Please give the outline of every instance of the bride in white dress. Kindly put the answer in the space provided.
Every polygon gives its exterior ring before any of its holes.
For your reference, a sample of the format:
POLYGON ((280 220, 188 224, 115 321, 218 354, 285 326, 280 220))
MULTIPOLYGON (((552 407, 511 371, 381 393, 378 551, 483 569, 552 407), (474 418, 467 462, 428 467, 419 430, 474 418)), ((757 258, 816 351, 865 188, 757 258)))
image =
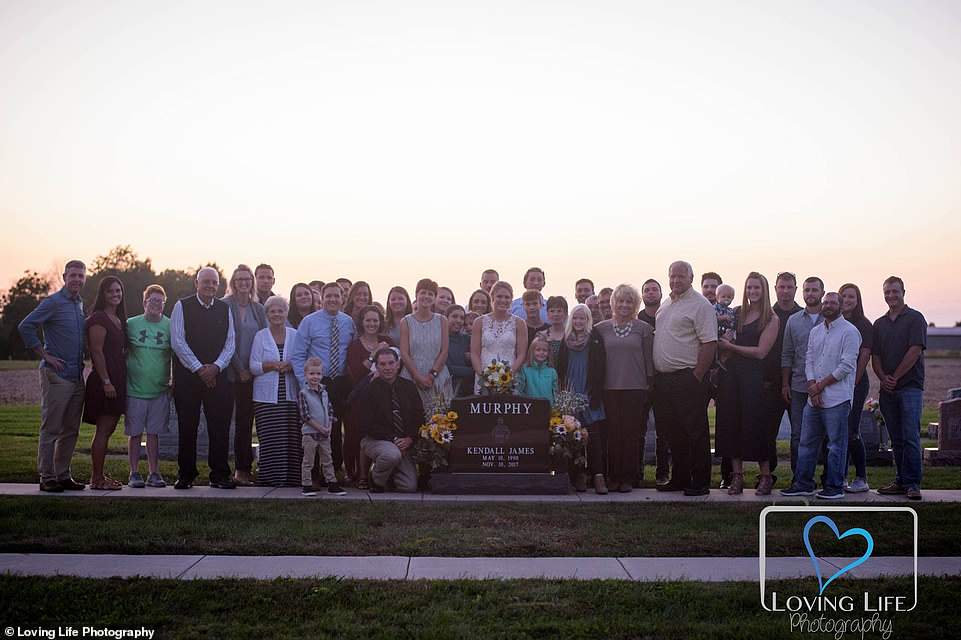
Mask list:
POLYGON ((477 318, 472 325, 470 356, 475 375, 475 393, 481 393, 482 389, 480 378, 485 368, 494 360, 501 360, 509 364, 515 375, 523 365, 527 350, 527 327, 524 320, 511 314, 510 307, 513 297, 512 287, 507 282, 499 281, 491 288, 493 311, 477 318))

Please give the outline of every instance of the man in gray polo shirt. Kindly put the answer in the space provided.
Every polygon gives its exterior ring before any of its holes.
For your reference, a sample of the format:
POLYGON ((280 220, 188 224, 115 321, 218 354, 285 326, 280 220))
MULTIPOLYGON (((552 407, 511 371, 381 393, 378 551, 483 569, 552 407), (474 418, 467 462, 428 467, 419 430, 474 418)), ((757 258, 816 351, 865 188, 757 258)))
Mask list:
POLYGON ((820 278, 812 276, 806 279, 803 284, 803 297, 806 307, 788 319, 784 334, 781 359, 782 381, 782 392, 785 402, 790 404, 791 439, 790 444, 791 466, 792 472, 796 471, 797 460, 804 406, 808 399, 805 365, 809 334, 814 327, 822 322, 821 311, 821 301, 824 294, 824 285, 820 278))

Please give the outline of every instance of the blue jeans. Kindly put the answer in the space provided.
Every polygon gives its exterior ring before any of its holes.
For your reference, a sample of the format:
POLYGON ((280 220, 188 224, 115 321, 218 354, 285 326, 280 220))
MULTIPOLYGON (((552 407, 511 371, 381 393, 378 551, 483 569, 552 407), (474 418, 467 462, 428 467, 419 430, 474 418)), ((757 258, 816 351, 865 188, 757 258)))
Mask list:
POLYGON ((805 406, 803 412, 803 421, 797 465, 793 482, 794 487, 807 491, 815 490, 814 474, 821 448, 822 441, 826 434, 828 441, 824 485, 824 489, 830 493, 841 492, 847 465, 848 416, 850 412, 851 402, 847 401, 839 405, 828 408, 805 406))
POLYGON ((796 471, 797 465, 799 446, 801 438, 803 417, 804 411, 807 405, 808 393, 796 391, 791 389, 791 404, 789 412, 789 417, 791 424, 790 457, 792 473, 796 471))
POLYGON ((920 441, 920 423, 922 408, 922 390, 917 388, 904 388, 890 393, 881 390, 879 396, 880 409, 891 440, 892 448, 896 470, 896 483, 907 489, 920 489, 922 474, 922 453, 920 441))

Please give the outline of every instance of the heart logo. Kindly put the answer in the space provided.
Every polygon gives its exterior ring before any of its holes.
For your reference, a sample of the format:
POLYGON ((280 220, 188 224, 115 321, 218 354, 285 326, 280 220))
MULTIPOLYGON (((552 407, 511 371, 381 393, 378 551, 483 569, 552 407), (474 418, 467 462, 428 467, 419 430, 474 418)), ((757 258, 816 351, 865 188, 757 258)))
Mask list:
POLYGON ((820 589, 819 595, 823 594, 830 583, 840 576, 867 561, 873 552, 874 542, 872 535, 863 528, 852 528, 847 530, 842 534, 833 520, 826 516, 820 515, 811 518, 806 524, 803 530, 803 540, 818 579, 820 589), (820 565, 811 545, 810 538, 810 530, 816 523, 822 523, 828 526, 834 533, 837 539, 841 540, 850 536, 861 536, 867 541, 867 549, 861 557, 843 567, 824 582, 820 569, 820 565))

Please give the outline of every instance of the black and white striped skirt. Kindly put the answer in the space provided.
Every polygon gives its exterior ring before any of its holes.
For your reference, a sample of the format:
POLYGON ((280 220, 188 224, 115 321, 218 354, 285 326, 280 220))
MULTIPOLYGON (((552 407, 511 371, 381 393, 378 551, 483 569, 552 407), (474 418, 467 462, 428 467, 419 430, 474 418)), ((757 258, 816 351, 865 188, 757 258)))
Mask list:
POLYGON ((255 402, 254 410, 256 423, 256 431, 259 443, 257 485, 264 486, 300 486, 302 453, 301 438, 301 423, 297 403, 293 401, 285 401, 274 404, 255 402))

